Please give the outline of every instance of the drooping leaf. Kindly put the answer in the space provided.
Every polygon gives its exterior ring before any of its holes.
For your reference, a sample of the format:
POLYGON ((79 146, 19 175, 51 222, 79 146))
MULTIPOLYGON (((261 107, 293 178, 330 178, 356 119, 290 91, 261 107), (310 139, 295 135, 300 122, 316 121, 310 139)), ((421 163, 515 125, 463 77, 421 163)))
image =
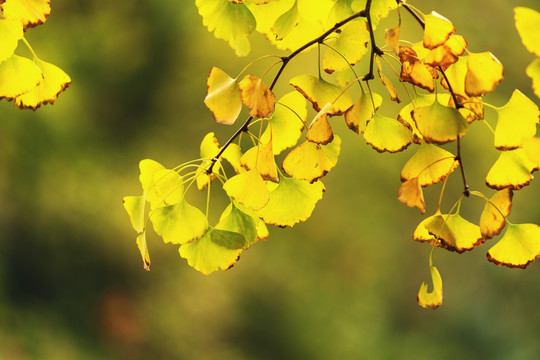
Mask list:
POLYGON ((144 233, 139 234, 136 240, 136 243, 141 255, 143 262, 143 267, 146 271, 150 271, 151 267, 151 262, 148 250, 146 239, 146 232, 142 232, 144 233))
MULTIPOLYGON (((211 111, 216 121, 220 123, 229 125, 234 124, 242 108, 242 103, 241 92, 238 86, 237 80, 230 77, 223 71, 216 67, 212 67, 210 74, 207 80, 208 89, 206 99, 205 97, 204 102, 211 111)), ((223 2, 227 0, 219 0, 223 2)))
POLYGON ((312 103, 314 109, 318 112, 328 103, 332 103, 335 112, 331 115, 341 115, 353 104, 349 96, 346 92, 342 94, 342 90, 337 86, 330 83, 321 78, 311 75, 305 74, 303 75, 299 75, 290 80, 290 84, 296 88, 306 99, 312 103))
POLYGON ((10 58, 0 63, 0 99, 4 98, 10 100, 30 91, 38 85, 43 80, 42 75, 38 67, 29 59, 15 55, 12 55, 10 58))
POLYGON ((455 31, 453 24, 447 19, 436 12, 433 12, 424 16, 425 25, 423 41, 423 45, 428 49, 433 49, 445 43, 455 31))
POLYGON ((130 218, 133 227, 140 235, 144 230, 145 200, 145 196, 127 196, 123 198, 123 205, 130 218))
POLYGON ((323 67, 326 72, 330 74, 336 71, 342 71, 346 69, 351 65, 356 65, 367 51, 367 45, 370 39, 369 33, 366 22, 364 19, 352 21, 344 26, 341 33, 332 45, 332 49, 328 49, 325 54, 323 60, 323 67))
POLYGON ((247 75, 239 84, 241 92, 241 97, 244 104, 249 110, 249 115, 254 117, 261 118, 267 117, 274 112, 276 98, 270 89, 265 85, 261 79, 253 75, 247 75))
POLYGON ((257 230, 256 226, 259 221, 258 217, 255 217, 242 211, 238 206, 233 203, 231 203, 222 214, 218 223, 215 227, 215 229, 225 230, 241 234, 245 237, 245 243, 244 247, 246 248, 253 244, 257 239, 257 230))
POLYGON ((269 192, 264 180, 256 169, 252 169, 246 172, 241 173, 231 178, 224 184, 223 188, 229 196, 248 208, 255 210, 259 210, 267 204, 269 199, 269 192))
POLYGON ((239 173, 243 171, 243 167, 241 165, 240 160, 243 155, 242 153, 239 145, 234 143, 231 143, 223 153, 222 156, 225 159, 232 165, 236 173, 239 173))
POLYGON ((6 0, 1 6, 3 13, 3 17, 6 19, 11 19, 20 21, 23 24, 24 30, 44 23, 50 14, 51 9, 50 6, 50 0, 6 0))
POLYGON ((336 112, 335 111, 331 103, 327 103, 317 114, 308 127, 308 131, 305 138, 309 141, 322 145, 328 144, 333 140, 334 136, 331 126, 328 120, 328 116, 336 112))
POLYGON ((208 159, 203 161, 200 167, 200 172, 197 176, 196 180, 197 186, 199 190, 204 190, 214 179, 216 174, 218 174, 221 167, 219 160, 215 163, 212 169, 212 174, 207 174, 205 170, 210 166, 212 161, 211 159, 218 153, 220 146, 217 138, 215 137, 213 132, 209 132, 211 133, 206 134, 202 141, 200 145, 200 155, 201 159, 208 159))
POLYGON ((538 25, 540 22, 540 13, 532 9, 524 7, 516 7, 514 10, 515 24, 522 41, 527 50, 540 58, 540 29, 538 25))
POLYGON ((393 50, 396 55, 399 55, 399 46, 400 30, 401 26, 398 26, 393 28, 385 30, 385 41, 388 46, 393 50))
POLYGON ((146 200, 151 204, 151 208, 154 209, 158 207, 176 204, 182 198, 184 189, 182 177, 177 173, 175 171, 166 169, 164 166, 153 160, 145 159, 139 163, 140 173, 140 177, 139 178, 146 196, 146 200))
POLYGON ((406 205, 410 207, 417 207, 423 215, 425 212, 425 203, 422 189, 419 182, 417 177, 405 181, 398 190, 398 200, 406 205))
POLYGON ((312 184, 306 181, 293 178, 280 177, 279 185, 270 193, 270 199, 265 207, 260 211, 259 215, 267 224, 284 227, 288 226, 292 227, 295 224, 307 220, 310 216, 316 204, 322 197, 322 195, 325 190, 324 185, 319 181, 312 184))
POLYGON ((364 133, 367 123, 373 118, 376 109, 380 107, 383 101, 381 96, 375 93, 366 93, 364 92, 356 102, 345 112, 344 116, 347 126, 353 131, 358 134, 364 133), (375 104, 375 109, 373 108, 373 104, 375 104))
POLYGON ((283 162, 283 170, 289 175, 295 178, 312 182, 326 175, 330 170, 334 168, 337 163, 340 151, 341 139, 336 135, 331 143, 326 145, 322 145, 307 141, 298 146, 289 153, 283 162))
POLYGON ((19 41, 23 36, 23 28, 21 22, 17 20, 11 20, 0 18, 0 63, 7 59, 11 57, 17 47, 19 41))
POLYGON ((272 27, 272 31, 275 35, 276 40, 281 40, 290 33, 292 29, 298 25, 300 18, 297 6, 297 1, 295 0, 293 6, 287 11, 277 18, 275 22, 272 27))
POLYGON ((433 93, 434 87, 434 82, 432 74, 419 58, 415 50, 409 47, 401 46, 399 49, 399 56, 402 64, 400 77, 401 81, 405 81, 429 91, 433 93))
POLYGON ((430 221, 424 225, 428 233, 439 240, 435 245, 451 251, 455 251, 459 253, 471 250, 475 247, 481 245, 485 240, 482 236, 479 226, 476 225, 464 219, 458 214, 439 214, 432 217, 430 221))
POLYGON ((272 148, 272 140, 270 137, 270 141, 266 143, 259 142, 258 146, 255 146, 251 148, 244 154, 240 160, 242 166, 247 170, 256 169, 264 180, 278 180, 277 173, 277 169, 272 148))
POLYGON ((181 257, 187 260, 188 264, 197 270, 206 275, 210 274, 218 269, 227 270, 233 266, 237 261, 245 245, 245 241, 244 236, 238 233, 224 230, 220 230, 209 227, 204 236, 197 240, 188 244, 182 245, 179 249, 179 253, 181 257))
POLYGON ((498 191, 488 202, 487 200, 483 211, 481 215, 479 224, 482 235, 486 238, 491 238, 499 234, 506 224, 505 219, 510 213, 512 205, 513 191, 509 188, 498 191))
POLYGON ((424 187, 441 181, 457 168, 458 164, 453 154, 432 144, 422 143, 416 152, 407 162, 404 166, 401 172, 401 180, 406 181, 414 178, 418 178, 419 184, 424 187))
POLYGON ((512 268, 524 268, 538 256, 540 255, 540 226, 533 224, 508 224, 507 229, 501 240, 490 249, 487 254, 487 259, 495 264, 512 268))
POLYGON ((515 149, 517 150, 506 151, 502 151, 499 157, 489 171, 486 177, 486 184, 493 189, 498 189, 509 188, 514 190, 518 190, 525 186, 527 186, 533 178, 532 173, 540 168, 537 164, 529 160, 523 149, 515 149))
POLYGON ((436 99, 431 106, 416 107, 411 114, 419 131, 422 135, 424 140, 429 143, 443 144, 457 140, 457 138, 466 134, 468 130, 468 123, 457 109, 448 107, 443 105, 436 99))
MULTIPOLYGON (((468 98, 469 96, 465 88, 465 79, 467 75, 468 71, 468 56, 461 56, 458 61, 448 67, 445 71, 446 76, 454 93, 464 98, 468 98)), ((441 77, 441 83, 446 90, 450 89, 444 77, 441 77)))
POLYGON ((377 113, 375 113, 372 119, 368 123, 364 133, 365 141, 374 149, 379 152, 383 152, 387 151, 391 153, 402 151, 412 142, 411 132, 401 123, 395 119, 382 116, 377 113))
MULTIPOLYGON (((420 144, 422 141, 422 134, 418 130, 414 121, 411 115, 411 113, 416 107, 420 107, 432 105, 436 98, 435 94, 416 94, 416 96, 412 102, 405 106, 401 109, 398 116, 398 120, 412 131, 413 137, 413 142, 420 144)), ((440 94, 442 95, 438 95, 443 102, 444 94, 440 94)))
POLYGON ((540 58, 536 58, 526 69, 526 73, 532 80, 532 87, 536 96, 540 98, 540 58))
POLYGON ((435 266, 430 266, 430 270, 432 279, 433 287, 433 291, 428 293, 428 283, 423 282, 418 293, 417 297, 417 301, 419 305, 425 308, 430 308, 435 309, 442 305, 443 298, 442 279, 438 270, 435 266))
POLYGON ((173 205, 157 208, 151 215, 151 219, 155 232, 162 237, 165 243, 180 244, 186 244, 202 237, 205 233, 208 227, 208 222, 206 216, 198 209, 187 202, 184 197, 179 202, 173 205))
POLYGON ((482 96, 490 92, 494 91, 495 87, 502 81, 504 71, 503 66, 495 56, 489 52, 485 52, 481 53, 469 53, 467 64, 468 71, 465 77, 465 91, 468 96, 482 96))
POLYGON ((390 96, 392 101, 396 101, 398 103, 402 102, 401 101, 394 86, 390 80, 385 76, 382 70, 382 66, 381 65, 378 57, 375 57, 375 61, 377 65, 378 73, 379 77, 380 77, 383 84, 386 88, 390 96))
POLYGON ((434 66, 440 66, 446 68, 452 64, 458 61, 458 57, 463 54, 467 46, 467 42, 462 36, 458 35, 452 35, 444 44, 433 49, 429 51, 426 55, 423 60, 424 64, 434 66))

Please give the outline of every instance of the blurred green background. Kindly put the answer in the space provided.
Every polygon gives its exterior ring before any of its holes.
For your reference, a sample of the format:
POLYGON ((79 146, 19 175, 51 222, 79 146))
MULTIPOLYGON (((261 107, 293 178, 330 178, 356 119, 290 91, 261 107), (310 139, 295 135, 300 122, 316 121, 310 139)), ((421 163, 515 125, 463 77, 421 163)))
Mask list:
MULTIPOLYGON (((53 0, 52 13, 46 24, 28 32, 26 36, 40 57, 61 67, 72 77, 72 84, 54 106, 48 105, 35 112, 19 110, 5 100, 0 103, 0 359, 193 359, 531 359, 540 357, 540 265, 534 262, 524 271, 501 268, 487 262, 484 255, 492 242, 463 255, 437 250, 433 258, 444 280, 444 305, 436 311, 423 310, 414 299, 422 281, 430 281, 428 264, 429 246, 412 241, 412 233, 423 216, 398 202, 399 171, 414 149, 394 155, 376 153, 338 120, 334 129, 344 140, 338 166, 323 180, 328 190, 309 220, 290 229, 271 229, 270 239, 251 248, 233 269, 206 277, 189 267, 174 246, 167 246, 152 232, 148 239, 153 271, 144 272, 131 226, 122 206, 122 196, 139 194, 138 161, 148 157, 171 167, 198 157, 199 142, 208 131, 215 131, 222 144, 236 128, 215 124, 203 102, 208 71, 213 64, 234 75, 247 63, 265 54, 277 53, 260 35, 252 36, 252 54, 239 60, 225 42, 215 39, 203 26, 193 1, 163 0, 149 1, 53 0)), ((458 33, 467 37, 470 52, 492 51, 505 66, 505 79, 487 101, 500 107, 517 87, 537 103, 524 69, 534 57, 523 48, 513 24, 513 6, 522 5, 539 9, 537 0, 523 1, 490 0, 441 2, 421 0, 410 2, 425 12, 435 10, 453 21, 458 33)), ((471 187, 492 194, 482 182, 496 156, 490 134, 482 124, 475 124, 464 142, 464 158, 471 187)), ((535 182, 516 194, 511 222, 540 222, 540 184, 535 182)), ((286 78, 315 67, 315 51, 299 56, 287 71, 276 91, 278 97, 289 90, 286 78)), ((419 40, 419 27, 404 13, 404 39, 419 40)), ((466 200, 462 212, 475 222, 479 216, 480 200, 466 200)), ((426 191, 427 215, 434 213, 440 185, 426 191)), ((452 176, 447 199, 451 204, 460 194, 459 176, 452 176)), ((381 113, 394 117, 398 108, 391 104, 382 89, 385 99, 381 113)), ((381 30, 397 24, 395 13, 379 25, 381 30)), ((215 215, 221 204, 216 190, 215 215)), ((488 109, 486 115, 493 122, 494 113, 488 109)))

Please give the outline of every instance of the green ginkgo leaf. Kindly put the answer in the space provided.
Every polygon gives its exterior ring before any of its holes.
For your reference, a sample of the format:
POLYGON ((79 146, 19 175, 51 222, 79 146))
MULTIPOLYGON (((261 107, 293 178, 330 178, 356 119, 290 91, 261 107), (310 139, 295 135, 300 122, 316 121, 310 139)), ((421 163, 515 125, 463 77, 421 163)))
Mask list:
POLYGON ((287 11, 277 18, 272 28, 272 31, 275 35, 275 40, 281 40, 290 33, 292 29, 298 25, 300 18, 297 5, 297 1, 295 0, 293 6, 287 11))
POLYGON ((486 184, 493 189, 498 189, 509 188, 514 190, 518 190, 525 186, 527 186, 533 178, 532 173, 540 168, 535 163, 529 160, 523 149, 515 149, 517 150, 506 151, 502 151, 499 157, 489 171, 486 177, 486 184))
POLYGON ((518 90, 514 90, 511 98, 504 106, 496 109, 498 116, 498 120, 494 135, 495 147, 501 150, 515 149, 521 147, 523 143, 523 139, 533 137, 536 133, 536 127, 539 122, 540 112, 537 105, 522 93, 518 90))
POLYGON ((37 66, 31 60, 13 54, 13 55, 6 60, 0 63, 0 99, 4 98, 10 100, 30 91, 38 85, 43 79, 41 72, 37 66))
POLYGON ((422 142, 416 152, 407 162, 404 166, 401 172, 401 180, 404 181, 418 177, 420 185, 424 187, 441 181, 457 168, 459 163, 455 160, 455 156, 451 153, 437 146, 422 142))
POLYGON ((524 7, 516 7, 514 10, 515 24, 522 41, 527 50, 540 58, 540 29, 538 24, 540 24, 540 13, 532 9, 524 7))
POLYGON ((296 88, 306 99, 312 103, 314 109, 319 113, 328 102, 332 104, 335 112, 331 115, 341 115, 353 104, 347 92, 343 93, 339 87, 328 82, 321 78, 311 75, 305 74, 303 75, 299 75, 290 80, 290 84, 296 88))
POLYGON ((17 47, 19 41, 23 36, 23 27, 20 21, 16 20, 11 20, 0 18, 0 63, 9 58, 13 53, 17 47))
POLYGON ((142 233, 144 229, 145 211, 145 204, 146 200, 144 195, 139 196, 127 196, 123 198, 123 203, 124 207, 130 218, 133 227, 138 233, 142 233))
POLYGON ((490 249, 487 254, 488 260, 498 265, 514 268, 524 268, 538 256, 540 255, 540 226, 533 224, 508 224, 507 229, 501 240, 490 249))
POLYGON ((342 31, 335 42, 331 46, 332 48, 327 50, 323 59, 323 67, 326 72, 331 74, 335 71, 342 71, 346 69, 351 65, 356 65, 367 51, 367 45, 370 40, 370 37, 366 22, 364 19, 360 20, 352 21, 342 28, 342 31))
POLYGON ((312 184, 306 181, 292 178, 281 177, 278 185, 270 194, 270 199, 265 207, 260 211, 259 215, 267 224, 284 227, 288 226, 292 227, 295 224, 307 220, 310 216, 316 204, 321 198, 325 189, 323 184, 319 181, 312 184))
POLYGON ((241 204, 253 210, 260 210, 269 202, 269 191, 264 180, 256 169, 252 169, 246 172, 241 173, 229 179, 223 186, 223 188, 229 196, 237 201, 241 204))
POLYGON ((468 130, 468 123, 457 109, 442 105, 438 100, 435 100, 431 106, 423 106, 415 108, 412 112, 412 118, 414 119, 416 126, 426 142, 431 143, 442 144, 454 141, 458 138, 466 134, 468 130))
POLYGON ((189 204, 184 198, 174 205, 157 208, 151 215, 151 219, 154 229, 158 235, 162 236, 165 243, 180 244, 186 244, 200 238, 205 232, 208 227, 208 222, 206 217, 199 209, 189 204))
POLYGON ((536 96, 540 98, 540 58, 536 58, 526 69, 526 73, 532 80, 532 87, 536 96))
POLYGON ((225 230, 241 234, 245 237, 245 243, 244 247, 246 248, 253 244, 257 239, 257 224, 259 221, 258 217, 249 214, 241 210, 238 205, 231 203, 223 212, 218 223, 215 227, 215 229, 225 230))
POLYGON ((227 270, 237 262, 238 258, 244 247, 245 241, 243 235, 233 232, 224 230, 220 230, 209 227, 204 236, 197 240, 188 244, 182 245, 179 249, 179 253, 181 257, 186 259, 189 265, 195 269, 206 275, 218 270, 218 269, 227 270))
POLYGON ((204 102, 211 111, 216 121, 219 123, 230 125, 235 122, 242 109, 242 103, 241 92, 238 86, 237 79, 233 79, 220 69, 216 67, 212 67, 207 81, 208 89, 204 102))
POLYGON ((345 112, 344 116, 347 126, 353 131, 358 134, 364 133, 367 123, 373 118, 376 109, 380 107, 383 101, 381 96, 375 93, 366 93, 364 92, 356 102, 345 112), (373 104, 375 105, 375 109, 373 108, 373 104))
POLYGON ((370 120, 364 133, 364 137, 366 142, 379 152, 383 152, 387 151, 391 153, 402 151, 412 142, 411 131, 401 123, 395 119, 382 116, 377 113, 375 113, 372 120, 370 120))

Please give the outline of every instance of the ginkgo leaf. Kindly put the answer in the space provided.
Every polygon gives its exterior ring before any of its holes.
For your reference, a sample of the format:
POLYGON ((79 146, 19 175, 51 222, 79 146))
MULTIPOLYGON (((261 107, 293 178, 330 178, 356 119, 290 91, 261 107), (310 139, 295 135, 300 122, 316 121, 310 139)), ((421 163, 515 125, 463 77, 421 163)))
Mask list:
POLYGON ((476 225, 464 219, 458 214, 441 214, 431 217, 431 221, 424 224, 425 228, 430 235, 432 235, 439 240, 435 245, 451 251, 455 251, 459 253, 471 250, 475 247, 481 245, 485 240, 482 236, 479 226, 476 225))
POLYGON ((438 210, 435 214, 423 220, 416 228, 413 234, 413 240, 420 242, 427 242, 433 246, 437 246, 439 241, 437 239, 434 235, 430 234, 428 230, 427 231, 427 226, 433 222, 437 222, 442 215, 438 210))
POLYGON ((347 93, 342 93, 342 90, 337 86, 330 83, 319 77, 305 74, 303 75, 299 75, 290 80, 290 84, 296 88, 306 99, 312 103, 314 109, 318 112, 328 103, 332 103, 335 112, 331 115, 341 115, 352 105, 352 101, 347 93))
POLYGON ((0 63, 9 58, 14 52, 17 47, 19 41, 23 36, 23 28, 21 22, 17 20, 11 20, 0 18, 0 63))
POLYGON ((233 266, 237 261, 245 245, 245 240, 243 235, 233 232, 224 230, 220 230, 209 227, 204 236, 197 240, 188 244, 182 245, 179 249, 179 253, 181 257, 187 260, 188 264, 197 270, 206 275, 210 274, 218 269, 227 270, 233 266))
POLYGON ((296 0, 280 0, 278 1, 272 1, 268 3, 260 5, 257 5, 250 2, 245 3, 245 5, 250 11, 256 20, 256 31, 266 35, 270 38, 276 38, 272 31, 272 28, 279 17, 289 10, 294 4, 296 0))
POLYGON ((293 6, 287 11, 277 18, 273 26, 272 27, 272 31, 275 35, 276 40, 281 40, 290 33, 292 29, 298 25, 300 18, 297 6, 297 1, 295 0, 293 6))
POLYGON ((425 25, 423 41, 423 45, 428 49, 433 49, 439 46, 444 44, 455 31, 453 24, 447 19, 436 12, 433 12, 424 16, 425 25))
POLYGON ((446 68, 452 64, 458 61, 459 56, 463 54, 467 46, 467 42, 462 36, 456 35, 452 35, 444 44, 433 49, 429 51, 422 61, 426 64, 433 66, 440 66, 446 68))
POLYGON ((391 153, 398 152, 404 150, 412 141, 411 133, 407 127, 395 119, 382 116, 377 113, 375 113, 372 120, 369 121, 365 130, 364 135, 365 141, 374 149, 379 152, 383 152, 387 151, 391 153))
POLYGON ((246 248, 253 244, 258 239, 256 225, 259 221, 258 217, 255 217, 242 211, 238 206, 233 203, 231 203, 222 214, 218 223, 215 227, 215 229, 225 230, 241 234, 244 236, 245 240, 244 248, 246 248))
POLYGON ((514 190, 518 190, 525 186, 527 186, 533 178, 532 173, 540 167, 529 159, 523 149, 515 149, 517 150, 506 151, 502 151, 499 157, 489 171, 486 177, 486 185, 495 189, 509 188, 514 190))
POLYGON ((243 171, 240 160, 243 155, 242 153, 239 145, 234 143, 231 143, 223 153, 222 156, 225 159, 231 164, 237 174, 243 171))
POLYGON ((202 171, 196 178, 198 189, 201 190, 205 189, 208 184, 215 178, 214 174, 218 174, 221 167, 219 160, 215 163, 212 169, 212 174, 208 174, 203 170, 208 168, 210 165, 214 156, 219 152, 220 146, 218 140, 212 131, 205 135, 205 136, 201 142, 200 147, 200 155, 201 159, 208 159, 203 161, 200 167, 202 171))
POLYGON ((143 262, 143 266, 146 271, 150 271, 151 267, 151 262, 147 246, 146 237, 146 232, 142 232, 144 233, 139 234, 136 240, 136 243, 141 255, 143 262))
POLYGON ((202 237, 205 233, 208 226, 208 222, 206 217, 199 209, 189 204, 183 197, 182 200, 174 205, 157 208, 151 215, 151 219, 155 232, 162 237, 165 243, 180 244, 186 244, 202 237))
POLYGON ((10 100, 30 91, 38 85, 43 79, 41 72, 37 66, 29 59, 15 55, 12 55, 11 57, 1 63, 0 64, 0 99, 4 98, 10 100))
POLYGON ((308 131, 306 135, 306 140, 319 144, 324 145, 329 143, 333 140, 334 136, 331 126, 328 120, 328 116, 335 112, 335 111, 331 103, 327 103, 317 114, 308 127, 308 131))
POLYGON ((373 118, 376 109, 380 107, 383 101, 381 96, 375 93, 367 93, 363 92, 359 99, 345 112, 344 116, 347 126, 353 131, 358 134, 364 133, 367 123, 373 118), (373 104, 375 105, 375 109, 373 108, 373 104))
POLYGON ((509 101, 502 107, 496 109, 498 116, 497 125, 495 129, 494 139, 496 148, 502 150, 516 149, 522 146, 523 139, 533 137, 536 133, 536 127, 539 122, 540 112, 537 105, 517 89, 513 93, 509 101))
POLYGON ((256 169, 253 169, 237 175, 229 179, 223 186, 223 188, 229 196, 248 208, 255 210, 259 210, 267 204, 269 199, 269 192, 264 180, 256 169))
POLYGON ((267 224, 284 227, 288 226, 292 227, 296 223, 305 221, 309 218, 316 204, 322 197, 322 195, 325 190, 324 185, 319 181, 311 184, 306 181, 293 178, 280 177, 280 181, 278 185, 270 194, 270 199, 265 207, 260 211, 259 215, 267 224))
POLYGON ((421 306, 425 308, 430 308, 435 309, 442 305, 443 297, 442 279, 438 270, 435 266, 430 266, 430 270, 432 279, 433 287, 433 291, 428 293, 428 283, 423 282, 419 290, 417 297, 417 303, 421 306))
POLYGON ((441 181, 457 168, 458 164, 453 154, 432 144, 422 143, 416 152, 407 162, 404 166, 401 172, 401 180, 406 181, 414 178, 418 178, 419 184, 424 187, 441 181))
POLYGON ((354 13, 351 7, 352 0, 336 0, 329 13, 327 22, 328 26, 332 26, 342 20, 348 17, 354 13))
POLYGON ((391 48, 396 55, 399 55, 399 46, 400 30, 401 26, 398 26, 393 28, 385 30, 385 41, 387 45, 391 48))
POLYGON ((41 104, 53 104, 58 97, 58 95, 66 89, 71 84, 71 78, 61 69, 54 65, 38 59, 36 58, 34 61, 41 71, 42 79, 40 83, 30 91, 19 96, 15 100, 15 104, 20 108, 30 108, 36 110, 41 104))
POLYGON ((302 134, 302 132, 307 115, 306 102, 305 98, 298 91, 293 91, 280 98, 276 105, 275 110, 270 119, 271 125, 271 131, 269 126, 265 131, 261 137, 261 141, 265 143, 270 142, 270 136, 272 136, 273 149, 274 155, 278 155, 284 150, 295 145, 302 134))
MULTIPOLYGON (((413 137, 413 142, 420 144, 421 143, 422 135, 418 130, 414 121, 410 113, 417 107, 429 106, 434 102, 436 98, 435 94, 416 94, 416 96, 412 102, 405 106, 401 109, 398 116, 398 120, 412 131, 413 137)), ((443 100, 444 94, 439 95, 442 101, 443 100)))
POLYGON ((489 52, 485 52, 481 53, 469 53, 467 64, 468 70, 465 77, 465 91, 468 96, 482 96, 490 92, 494 91, 495 87, 502 81, 504 71, 503 66, 495 56, 489 52))
POLYGON ((264 180, 278 180, 277 169, 272 148, 272 139, 267 143, 259 142, 258 146, 255 146, 251 148, 244 154, 240 160, 241 165, 247 170, 256 169, 264 180))
MULTIPOLYGON (((461 56, 458 61, 448 67, 445 71, 446 77, 450 83, 452 90, 456 95, 461 95, 464 99, 469 97, 465 89, 465 79, 467 75, 468 71, 468 56, 461 56)), ((445 89, 449 90, 449 88, 444 77, 441 77, 441 83, 445 89)))
POLYGON ((208 90, 204 102, 213 114, 215 120, 219 123, 230 125, 235 122, 242 109, 242 103, 241 92, 238 86, 237 80, 230 77, 223 71, 216 67, 212 67, 210 74, 207 80, 208 90))
POLYGON ((526 73, 532 80, 532 87, 536 96, 540 98, 540 58, 536 58, 526 69, 526 73))
POLYGON ((390 96, 392 101, 396 101, 398 103, 402 102, 401 101, 394 86, 390 80, 385 76, 382 70, 382 67, 378 58, 379 57, 375 57, 375 61, 377 65, 378 73, 379 76, 383 84, 386 88, 390 96))
POLYGON ((448 107, 443 105, 436 99, 431 106, 416 107, 411 114, 419 131, 422 135, 424 140, 429 143, 443 144, 457 140, 457 138, 466 134, 468 130, 468 123, 457 109, 448 107))
POLYGON ((139 178, 146 196, 146 200, 151 204, 151 208, 154 209, 158 207, 176 204, 182 198, 184 189, 182 177, 177 173, 175 171, 166 169, 164 166, 153 160, 147 159, 141 161, 139 165, 140 171, 140 176, 139 178))
POLYGON ((276 98, 270 89, 265 85, 261 79, 253 75, 247 75, 239 84, 241 92, 241 97, 244 105, 248 107, 250 116, 254 117, 263 118, 267 117, 274 112, 276 98))
POLYGON ((312 182, 326 175, 332 169, 336 166, 340 151, 341 139, 336 135, 331 143, 326 145, 322 145, 307 141, 298 146, 289 153, 283 162, 283 170, 289 175, 295 178, 312 182))
POLYGON ((490 249, 487 254, 487 260, 501 266, 506 266, 512 268, 526 268, 529 263, 535 260, 536 257, 540 255, 540 226, 533 224, 508 224, 507 229, 501 240, 490 249))
POLYGON ((540 13, 532 9, 524 7, 515 7, 514 12, 515 24, 522 41, 527 50, 540 58, 540 29, 538 25, 540 22, 540 13))
MULTIPOLYGON (((241 45, 245 48, 247 40, 245 37, 252 33, 256 27, 256 21, 249 9, 243 4, 234 4, 226 0, 197 0, 195 2, 199 12, 203 19, 203 23, 208 29, 208 31, 213 32, 215 37, 227 41, 230 45, 235 46, 241 45), (243 44, 236 41, 243 38, 243 44)), ((244 51, 237 51, 237 55, 242 56, 248 54, 244 51)))
POLYGON ((432 74, 419 58, 415 50, 409 47, 401 46, 399 49, 399 55, 402 66, 401 69, 400 80, 405 81, 429 91, 433 93, 434 87, 434 83, 432 74))
MULTIPOLYGON (((386 17, 390 12, 392 10, 397 8, 398 3, 394 0, 372 0, 371 5, 371 11, 370 11, 374 28, 377 26, 379 20, 386 17)), ((356 12, 366 9, 366 0, 353 0, 351 6, 352 10, 356 12)))
MULTIPOLYGON (((456 98, 461 106, 459 110, 462 115, 469 124, 473 123, 476 120, 480 120, 484 119, 484 107, 482 97, 464 97, 456 94, 456 98)), ((456 107, 453 97, 449 98, 448 106, 452 107, 456 107)))
POLYGON ((525 153, 529 161, 531 161, 535 166, 535 168, 540 169, 540 138, 534 137, 536 138, 531 138, 523 140, 523 150, 525 153))
POLYGON ((367 45, 370 40, 370 37, 366 22, 364 19, 360 20, 352 21, 342 28, 342 30, 336 41, 332 44, 332 48, 327 50, 323 58, 323 67, 326 72, 330 74, 336 71, 342 71, 346 69, 351 65, 356 65, 367 51, 367 45))
POLYGON ((410 207, 417 207, 423 215, 425 212, 425 203, 422 189, 419 182, 417 177, 408 180, 403 183, 398 190, 398 200, 406 205, 410 207))
POLYGON ((127 196, 123 198, 123 205, 130 218, 132 226, 138 233, 142 233, 144 230, 145 200, 146 202, 145 196, 127 196))
POLYGON ((50 6, 50 0, 7 0, 1 4, 3 12, 3 17, 6 19, 11 19, 20 21, 23 24, 24 30, 44 23, 50 14, 51 9, 50 6))
POLYGON ((513 191, 507 188, 499 191, 488 201, 486 201, 484 209, 481 215, 479 224, 482 235, 486 238, 491 238, 499 234, 504 227, 506 223, 505 219, 510 213, 512 206, 513 191))

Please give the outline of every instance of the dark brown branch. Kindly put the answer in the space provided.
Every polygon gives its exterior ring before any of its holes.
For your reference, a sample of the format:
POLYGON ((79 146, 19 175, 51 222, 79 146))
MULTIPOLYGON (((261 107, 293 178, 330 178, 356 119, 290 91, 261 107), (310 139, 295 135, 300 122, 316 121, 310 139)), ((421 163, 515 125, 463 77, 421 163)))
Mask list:
POLYGON ((374 79, 374 74, 373 70, 374 66, 374 59, 375 55, 383 56, 383 52, 376 45, 375 38, 372 24, 371 15, 371 6, 372 0, 367 0, 366 5, 364 11, 367 20, 368 28, 370 35, 371 47, 370 60, 369 71, 363 78, 364 81, 366 81, 374 79))

